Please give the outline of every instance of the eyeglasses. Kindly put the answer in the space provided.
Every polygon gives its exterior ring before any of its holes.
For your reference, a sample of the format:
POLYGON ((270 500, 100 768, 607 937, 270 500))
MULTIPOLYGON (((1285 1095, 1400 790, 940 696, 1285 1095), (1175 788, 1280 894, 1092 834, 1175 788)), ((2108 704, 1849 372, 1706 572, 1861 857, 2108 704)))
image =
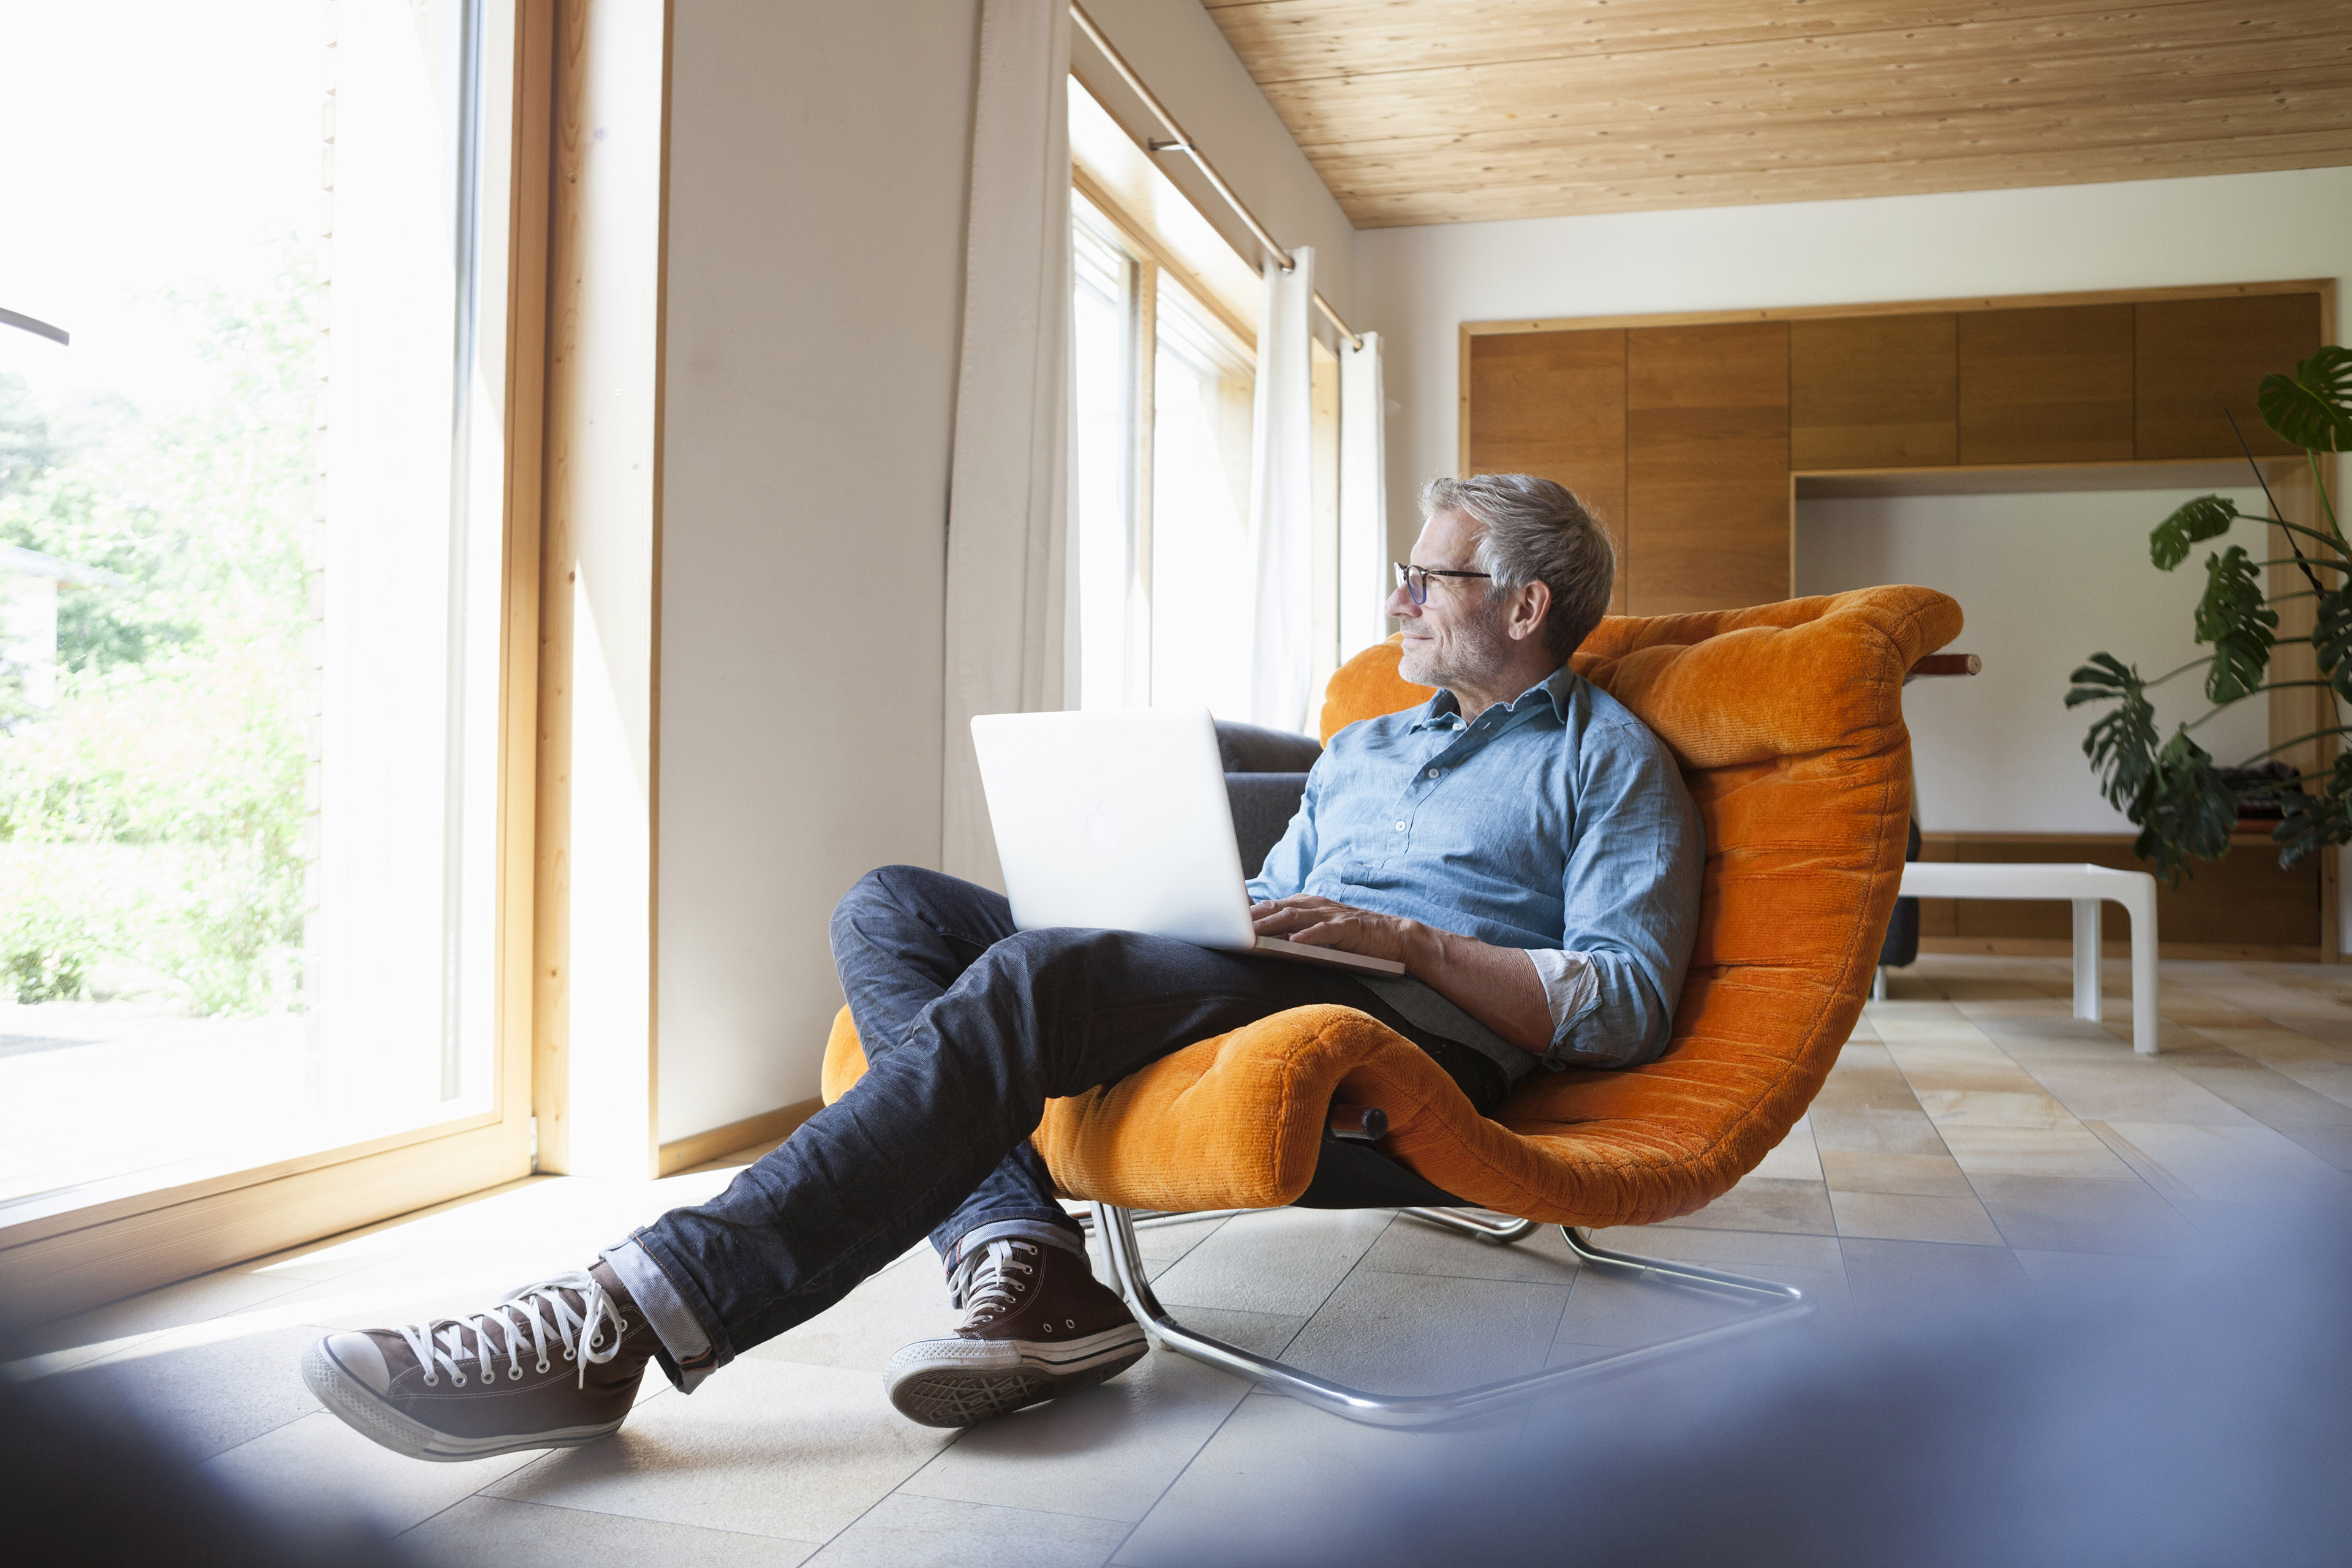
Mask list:
POLYGON ((1406 589, 1415 605, 1424 605, 1427 601, 1430 579, 1433 577, 1481 579, 1492 577, 1489 573, 1428 568, 1403 563, 1394 563, 1394 570, 1397 584, 1406 589))

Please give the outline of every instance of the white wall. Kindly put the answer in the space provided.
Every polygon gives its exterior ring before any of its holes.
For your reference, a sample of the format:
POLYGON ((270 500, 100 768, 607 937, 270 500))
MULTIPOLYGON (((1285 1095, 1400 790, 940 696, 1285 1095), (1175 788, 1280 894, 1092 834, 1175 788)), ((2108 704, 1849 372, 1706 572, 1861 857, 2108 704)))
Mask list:
POLYGON ((1192 0, 1086 0, 1087 12, 1156 94, 1227 183, 1286 248, 1302 245, 1315 247, 1316 287, 1353 327, 1357 233, 1205 8, 1192 0))
POLYGON ((662 580, 658 949, 660 1139, 667 1142, 814 1095, 829 1018, 841 1001, 825 937, 831 907, 859 873, 892 860, 937 864, 940 839, 944 529, 959 325, 978 0, 676 0, 671 86, 662 580))
POLYGON ((1357 236, 1356 324, 1386 333, 1391 540, 1409 543, 1415 525, 1412 498, 1425 478, 1452 471, 1456 458, 1458 325, 1466 321, 1738 309, 2352 275, 2352 167, 2285 173, 1373 230, 1357 236))
MULTIPOLYGON (((2199 658, 2190 616, 2203 589, 2205 555, 2238 543, 2263 559, 2262 529, 2243 523, 2168 574, 2148 563, 2148 531, 2195 491, 2119 491, 1801 500, 1797 512, 1796 592, 1801 596, 1889 583, 1920 584, 1950 594, 1963 605, 1969 623, 1952 650, 1979 653, 1985 668, 1974 679, 1923 679, 1907 688, 1904 706, 1914 743, 1919 822, 1927 832, 2136 833, 2136 829, 2101 797, 2080 743, 2091 722, 2108 707, 2064 709, 2069 673, 2095 651, 2109 652, 2151 678, 2199 658)), ((2258 698, 2234 707, 2196 731, 2199 742, 2222 763, 2235 763, 2269 745, 2266 700, 2258 698)), ((2206 712, 2200 669, 2150 694, 2163 731, 2206 712)), ((2224 491, 2244 510, 2263 510, 2260 490, 2224 491)))

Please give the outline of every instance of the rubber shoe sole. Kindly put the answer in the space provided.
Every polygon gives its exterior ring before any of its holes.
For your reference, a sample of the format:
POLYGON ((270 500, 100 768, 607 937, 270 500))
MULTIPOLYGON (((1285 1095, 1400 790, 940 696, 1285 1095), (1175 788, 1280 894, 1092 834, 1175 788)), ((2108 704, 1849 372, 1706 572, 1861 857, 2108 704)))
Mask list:
POLYGON ((460 1462, 512 1452, 582 1446, 613 1434, 626 1419, 531 1434, 466 1437, 442 1433, 394 1409, 327 1352, 323 1342, 314 1342, 304 1355, 300 1370, 305 1384, 329 1411, 370 1440, 407 1458, 436 1462, 460 1462))
POLYGON ((885 1368, 885 1388, 892 1405, 911 1420, 931 1426, 962 1427, 1099 1384, 1127 1369, 1144 1355, 1150 1345, 1140 1326, 1130 1322, 1070 1342, 980 1341, 953 1338, 916 1342, 898 1350, 885 1368))

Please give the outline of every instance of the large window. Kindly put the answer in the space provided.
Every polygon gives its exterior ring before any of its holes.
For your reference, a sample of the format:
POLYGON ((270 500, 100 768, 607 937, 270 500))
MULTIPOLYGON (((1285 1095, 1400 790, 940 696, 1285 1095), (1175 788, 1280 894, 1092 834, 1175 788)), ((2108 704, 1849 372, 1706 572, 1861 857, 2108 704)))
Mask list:
POLYGON ((483 22, 481 0, 250 0, 227 7, 111 0, 65 5, 11 5, 0 62, 0 145, 13 146, 0 306, 68 329, 70 346, 0 326, 0 1202, 169 1182, 492 1114, 497 1096, 494 986, 504 480, 503 227, 484 226, 483 22))

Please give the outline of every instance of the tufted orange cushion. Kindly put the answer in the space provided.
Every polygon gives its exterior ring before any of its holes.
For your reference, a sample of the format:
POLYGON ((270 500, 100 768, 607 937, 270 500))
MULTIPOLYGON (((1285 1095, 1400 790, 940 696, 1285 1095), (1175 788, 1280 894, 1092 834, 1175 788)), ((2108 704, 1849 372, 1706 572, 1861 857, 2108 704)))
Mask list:
MULTIPOLYGON (((1900 684, 1908 667, 1959 633, 1960 606, 1932 590, 1897 585, 1719 613, 1604 619, 1571 662, 1653 728, 1679 761, 1708 834, 1701 926, 1667 1052, 1644 1068, 1534 1074, 1490 1120, 1481 1119, 1428 1057, 1365 1014, 1330 1005, 1296 1009, 1178 1051, 1114 1084, 1050 1104, 1034 1141, 1066 1194, 1161 1210, 1279 1206, 1303 1193, 1315 1166, 1326 1110, 1335 1098, 1384 1109, 1391 1128, 1381 1149, 1435 1184, 1479 1205, 1547 1223, 1595 1226, 1652 1222, 1692 1212, 1727 1190, 1783 1137, 1814 1096, 1860 1011, 1899 883, 1910 805, 1900 684)), ((1349 722, 1424 702, 1430 690, 1400 679, 1394 639, 1355 657, 1330 679, 1321 721, 1325 740, 1349 722)), ((823 1089, 829 1103, 862 1076, 866 1061, 845 1008, 828 1043, 823 1089)))

